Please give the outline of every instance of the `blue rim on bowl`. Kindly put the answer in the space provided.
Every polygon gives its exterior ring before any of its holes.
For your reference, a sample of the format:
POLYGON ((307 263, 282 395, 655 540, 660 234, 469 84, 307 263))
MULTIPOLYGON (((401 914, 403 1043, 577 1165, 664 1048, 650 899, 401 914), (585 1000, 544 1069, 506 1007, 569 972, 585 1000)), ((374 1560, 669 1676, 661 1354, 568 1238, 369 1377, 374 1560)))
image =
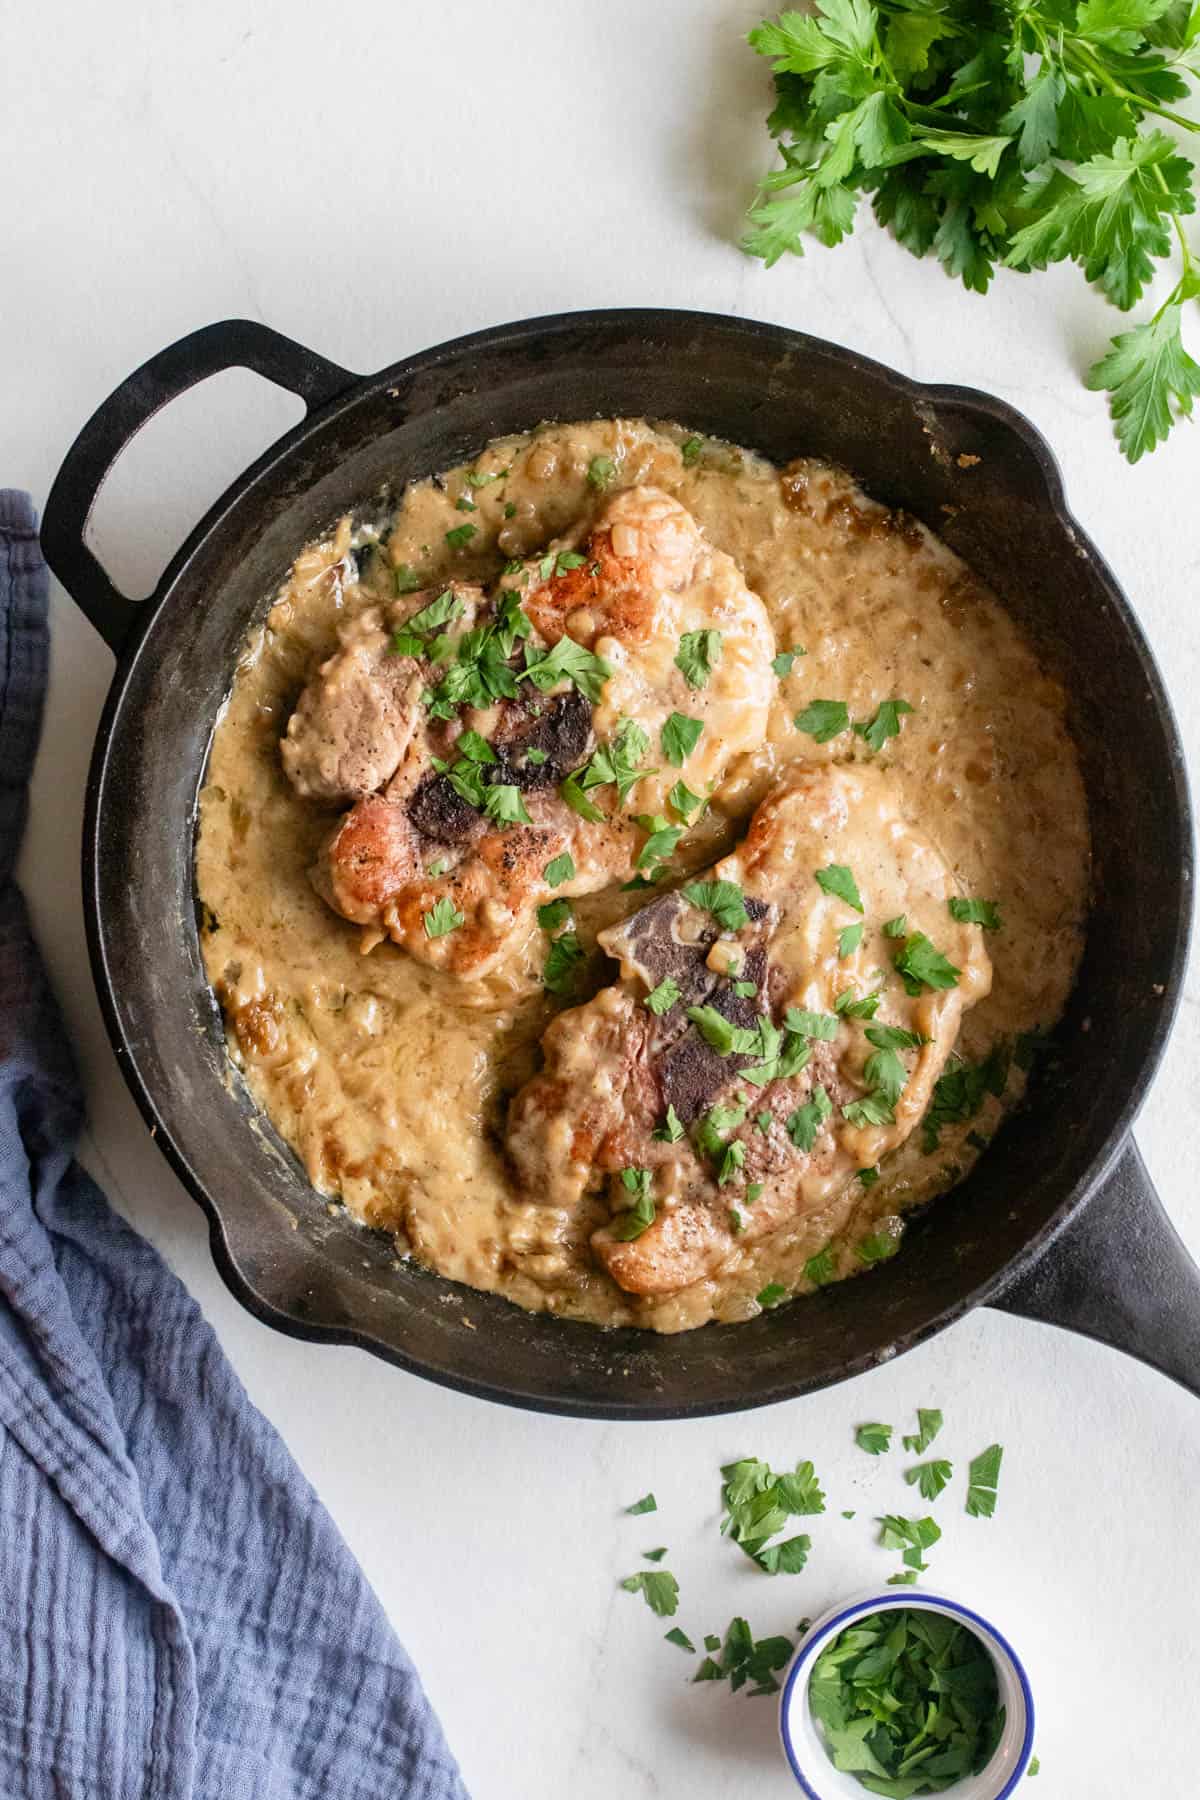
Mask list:
POLYGON ((988 1764, 974 1777, 966 1777, 946 1792, 951 1795, 961 1792, 966 1800, 1007 1800, 1027 1771, 1033 1753, 1035 1713, 1031 1689, 1023 1663, 1004 1634, 974 1609, 942 1595, 914 1587, 870 1592, 831 1608, 814 1623, 797 1649, 783 1684, 779 1705, 779 1729, 783 1748, 794 1778, 807 1800, 842 1800, 843 1795, 867 1793, 853 1777, 835 1769, 813 1723, 802 1767, 792 1715, 796 1705, 804 1707, 803 1723, 808 1721, 807 1684, 820 1653, 849 1622, 873 1612, 911 1608, 934 1610, 962 1619, 979 1637, 992 1656, 1008 1714, 1006 1732, 988 1764), (1021 1717, 1014 1717, 1010 1699, 1018 1699, 1021 1717), (1000 1785, 988 1785, 987 1778, 992 1771, 1000 1785), (814 1766, 813 1752, 821 1758, 820 1766, 814 1766))

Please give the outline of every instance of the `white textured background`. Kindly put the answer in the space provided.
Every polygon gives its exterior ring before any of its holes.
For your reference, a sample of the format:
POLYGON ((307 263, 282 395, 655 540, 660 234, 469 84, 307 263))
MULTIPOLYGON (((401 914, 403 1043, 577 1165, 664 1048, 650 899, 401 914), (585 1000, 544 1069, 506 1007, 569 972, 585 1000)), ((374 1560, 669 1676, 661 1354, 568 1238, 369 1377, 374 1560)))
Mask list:
MULTIPOLYGON (((5 204, 0 246, 0 479, 44 496, 61 455, 92 408, 135 365, 175 336, 223 315, 258 317, 353 369, 371 370, 436 341, 510 318, 574 307, 660 303, 759 316, 834 338, 920 378, 990 387, 1033 417, 1062 460, 1074 509, 1124 581, 1165 670, 1194 759, 1200 742, 1196 431, 1131 470, 1115 454, 1100 404, 1078 380, 1117 323, 1075 271, 1000 279, 982 302, 866 225, 849 245, 765 272, 732 247, 755 173, 767 163, 768 78, 740 41, 759 12, 742 0, 497 0, 491 5, 395 0, 332 9, 306 1, 110 2, 8 9, 0 68, 5 204)), ((93 1115, 86 1155, 113 1198, 163 1251, 204 1306, 241 1375, 334 1512, 422 1670, 477 1799, 786 1795, 770 1704, 685 1685, 687 1667, 640 1602, 613 1589, 644 1547, 665 1541, 685 1592, 680 1621, 696 1636, 744 1610, 759 1635, 784 1629, 895 1563, 870 1545, 869 1514, 907 1508, 896 1456, 875 1464, 852 1448, 852 1424, 942 1405, 945 1453, 964 1459, 996 1437, 1008 1447, 997 1519, 969 1521, 944 1497, 936 1578, 999 1615, 1034 1664, 1044 1800, 1183 1800, 1198 1788, 1189 1697, 1200 1677, 1195 1499, 1200 1463, 1200 1405, 1153 1374, 1089 1343, 993 1314, 976 1315, 900 1363, 809 1401, 723 1422, 607 1428, 505 1412, 431 1388, 347 1350, 307 1347, 266 1331, 235 1305, 214 1275, 201 1218, 145 1137, 103 1034, 87 967, 76 872, 82 786, 111 659, 68 600, 56 594, 54 677, 23 878, 85 1068, 93 1115), (717 1464, 739 1453, 815 1460, 831 1496, 806 1573, 767 1582, 715 1537, 717 1464), (625 1521, 617 1509, 653 1485, 658 1518, 625 1521)), ((146 591, 179 539, 231 477, 299 412, 297 402, 238 373, 189 396, 149 429, 108 486, 95 519, 99 552, 131 592, 146 591)), ((1163 1197, 1192 1249, 1200 1253, 1200 1203, 1194 1179, 1199 1024, 1194 985, 1137 1133, 1163 1197)))

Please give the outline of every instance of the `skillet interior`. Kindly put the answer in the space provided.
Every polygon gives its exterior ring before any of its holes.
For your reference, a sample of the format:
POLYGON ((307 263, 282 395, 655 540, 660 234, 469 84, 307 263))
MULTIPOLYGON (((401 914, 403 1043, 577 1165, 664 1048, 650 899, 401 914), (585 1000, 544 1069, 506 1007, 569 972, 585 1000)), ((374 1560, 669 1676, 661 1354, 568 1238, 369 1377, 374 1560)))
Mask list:
POLYGON ((1129 1124, 1163 1038, 1185 914, 1186 817, 1177 741, 1155 669, 1110 574, 1066 514, 1049 452, 1016 413, 979 394, 918 388, 873 363, 786 331, 736 320, 679 313, 617 313, 530 322, 469 338, 372 377, 285 439, 209 515, 163 577, 162 600, 114 683, 93 766, 85 840, 85 898, 103 1001, 139 1098, 173 1163, 208 1211, 221 1270, 242 1300, 267 1321, 301 1334, 356 1342, 432 1378, 516 1403, 599 1416, 679 1416, 759 1405, 830 1383, 918 1341, 991 1292, 1099 1177, 1129 1124), (671 1339, 551 1320, 394 1262, 389 1243, 327 1213, 291 1154, 227 1072, 220 1015, 205 983, 194 925, 191 833, 172 826, 191 819, 211 731, 248 621, 261 614, 299 547, 347 508, 469 455, 488 438, 551 419, 625 413, 673 419, 749 446, 780 463, 803 452, 846 464, 877 499, 912 510, 980 572, 1065 683, 1087 783, 1095 854, 1095 899, 1080 983, 1031 1098, 966 1183, 909 1226, 902 1255, 881 1269, 743 1326, 707 1327, 671 1339))

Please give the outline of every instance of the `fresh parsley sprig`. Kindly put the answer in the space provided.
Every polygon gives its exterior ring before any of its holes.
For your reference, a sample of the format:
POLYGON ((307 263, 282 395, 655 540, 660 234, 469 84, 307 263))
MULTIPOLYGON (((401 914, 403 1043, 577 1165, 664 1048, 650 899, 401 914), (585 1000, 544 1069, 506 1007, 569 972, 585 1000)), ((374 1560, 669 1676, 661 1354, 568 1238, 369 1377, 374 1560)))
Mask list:
POLYGON ((1107 392, 1118 443, 1131 463, 1157 446, 1200 393, 1200 366, 1182 347, 1182 308, 1200 295, 1200 270, 1181 221, 1194 210, 1192 163, 1153 120, 1195 133, 1200 124, 1176 109, 1200 74, 1200 6, 1178 0, 941 0, 938 5, 900 5, 894 0, 816 0, 815 15, 788 10, 749 33, 751 47, 772 62, 778 101, 767 123, 781 150, 783 164, 766 177, 750 213, 744 249, 771 265, 786 253, 801 254, 807 233, 833 248, 852 230, 859 199, 869 193, 876 218, 916 257, 931 253, 970 290, 985 294, 997 265, 1028 272, 1070 260, 1124 312, 1138 304, 1162 259, 1178 255, 1178 280, 1151 318, 1118 335, 1085 377, 1090 388, 1107 392))

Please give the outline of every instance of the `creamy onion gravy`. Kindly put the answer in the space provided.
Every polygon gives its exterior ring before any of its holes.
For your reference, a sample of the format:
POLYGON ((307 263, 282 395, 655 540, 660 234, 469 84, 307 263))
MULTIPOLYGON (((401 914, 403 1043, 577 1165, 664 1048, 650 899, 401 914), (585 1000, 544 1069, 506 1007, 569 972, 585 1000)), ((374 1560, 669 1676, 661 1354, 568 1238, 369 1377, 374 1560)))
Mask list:
MULTIPOLYGON (((528 555, 596 509, 599 497, 587 474, 595 457, 612 459, 610 491, 648 482, 678 498, 766 604, 779 649, 798 652, 777 686, 762 747, 735 759, 671 861, 682 877, 731 849, 751 813, 790 763, 864 760, 887 769, 906 816, 934 840, 964 893, 997 901, 1004 927, 986 937, 994 971, 991 993, 966 1015, 957 1048, 969 1065, 1055 1023, 1065 1004, 1081 951, 1090 862, 1085 796, 1059 685, 1043 673, 1009 616, 954 555, 917 522, 871 503, 838 471, 807 461, 781 472, 749 452, 637 421, 594 421, 496 441, 468 466, 407 487, 375 552, 375 530, 348 520, 300 555, 266 619, 245 641, 201 796, 196 863, 206 969, 227 1016, 230 1057, 318 1190, 367 1225, 395 1233, 399 1252, 473 1287, 498 1291, 519 1305, 609 1325, 634 1324, 666 1332, 753 1316, 766 1284, 806 1291, 805 1265, 829 1238, 817 1214, 743 1248, 717 1274, 673 1295, 635 1299, 599 1269, 586 1238, 518 1191, 502 1146, 507 1101, 540 1066, 539 1038, 563 1003, 541 992, 546 936, 535 926, 481 982, 458 982, 385 941, 363 955, 361 932, 334 914, 315 893, 307 872, 334 815, 299 797, 283 775, 278 742, 301 688, 349 616, 393 593, 393 567, 407 564, 432 588, 449 575, 490 580, 507 558, 528 555), (914 708, 877 756, 852 732, 819 744, 793 721, 814 698, 838 698, 859 722, 896 696, 914 708), (478 529, 468 545, 451 550, 444 535, 468 521, 478 529), (469 486, 467 469, 504 477, 469 486)), ((1018 1059, 1001 1096, 987 1093, 974 1117, 942 1127, 935 1150, 920 1130, 882 1162, 879 1180, 860 1193, 826 1263, 839 1278, 863 1268, 855 1247, 963 1176, 1025 1085, 1018 1059)), ((646 900, 614 888, 573 902, 583 943, 646 900)), ((614 966, 596 954, 575 1000, 614 980, 614 966)))

